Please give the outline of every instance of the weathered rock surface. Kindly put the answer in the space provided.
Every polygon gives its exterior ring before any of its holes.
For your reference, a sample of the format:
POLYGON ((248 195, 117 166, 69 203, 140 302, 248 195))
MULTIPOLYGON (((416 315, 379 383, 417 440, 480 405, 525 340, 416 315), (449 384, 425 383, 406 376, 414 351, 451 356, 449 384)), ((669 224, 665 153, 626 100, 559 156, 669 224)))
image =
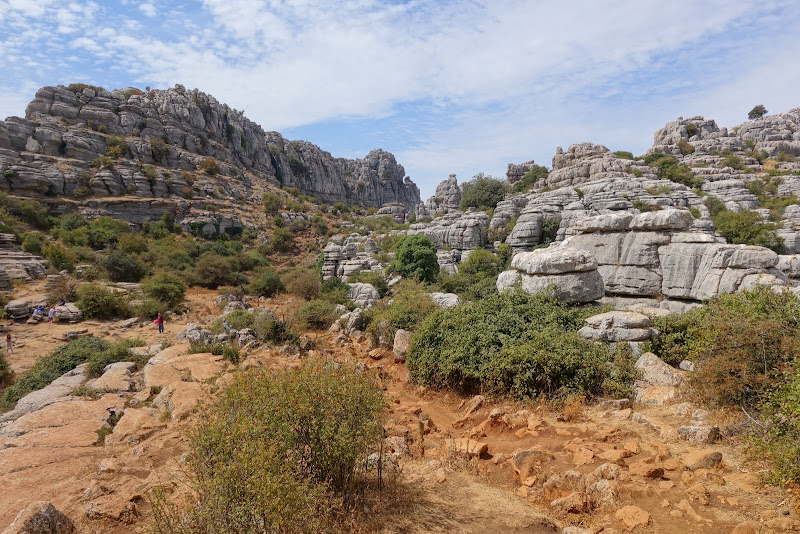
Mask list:
POLYGON ((375 306, 380 299, 380 295, 376 288, 370 284, 362 283, 351 283, 347 298, 352 301, 358 308, 366 309, 375 306))
POLYGON ((572 247, 553 246, 549 248, 520 253, 514 256, 511 264, 512 270, 501 273, 497 281, 497 290, 501 291, 512 288, 518 283, 523 291, 533 294, 552 288, 557 297, 569 303, 582 303, 595 301, 604 295, 603 280, 597 269, 597 261, 592 255, 572 247))
POLYGON ((72 534, 75 530, 71 520, 47 501, 40 501, 32 503, 20 512, 9 527, 3 530, 2 534, 72 534))
POLYGON ((308 141, 288 141, 276 132, 267 132, 240 113, 199 90, 188 91, 182 86, 145 92, 134 89, 108 91, 97 87, 77 86, 42 87, 27 108, 24 119, 12 117, 0 123, 0 187, 17 195, 43 197, 61 195, 78 199, 89 214, 109 214, 138 224, 166 211, 180 221, 211 198, 258 201, 262 182, 295 187, 325 203, 341 202, 379 207, 394 201, 413 211, 420 202, 419 191, 391 153, 374 149, 363 159, 335 158, 308 141), (110 135, 125 136, 126 147, 111 165, 91 163, 98 157, 106 155, 110 135), (209 157, 217 161, 218 169, 204 173, 201 163, 209 157), (148 172, 151 165, 161 167, 163 172, 148 172))
POLYGON ((628 311, 613 311, 589 317, 585 321, 587 325, 579 330, 578 334, 584 338, 614 343, 619 342, 643 341, 651 338, 650 320, 647 316, 640 313, 628 311))

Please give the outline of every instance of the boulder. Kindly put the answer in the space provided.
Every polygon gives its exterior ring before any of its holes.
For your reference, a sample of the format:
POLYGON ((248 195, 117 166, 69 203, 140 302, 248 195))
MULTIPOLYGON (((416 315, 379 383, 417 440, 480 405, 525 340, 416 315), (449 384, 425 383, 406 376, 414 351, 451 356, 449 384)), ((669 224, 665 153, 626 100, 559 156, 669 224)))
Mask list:
POLYGON ((53 317, 60 322, 71 322, 69 323, 79 322, 82 318, 82 311, 73 303, 67 303, 62 306, 56 306, 55 308, 53 317))
POLYGON ((458 305, 462 302, 456 293, 450 293, 434 292, 430 294, 431 299, 441 308, 450 308, 458 305))
POLYGON ((395 363, 404 363, 409 349, 413 333, 403 329, 398 329, 395 334, 393 348, 393 354, 395 363))
POLYGON ((651 338, 650 320, 647 316, 636 312, 626 311, 612 311, 590 317, 585 320, 587 325, 579 330, 578 334, 584 338, 608 342, 637 341, 643 341, 651 338))
POLYGON ((650 351, 642 354, 634 365, 635 368, 642 371, 642 379, 652 385, 657 386, 675 386, 680 385, 683 381, 683 375, 677 370, 666 363, 650 351))
POLYGON ((380 295, 375 287, 370 284, 364 283, 356 282, 351 284, 348 294, 348 298, 357 306, 364 309, 374 307, 380 299, 380 295))
POLYGON ((523 252, 514 256, 511 263, 512 268, 530 275, 546 275, 593 271, 597 269, 597 261, 593 255, 574 247, 562 246, 536 250, 529 252, 523 252))
POLYGON ((40 501, 29 504, 25 509, 21 510, 14 520, 1 534, 70 534, 75 531, 72 521, 65 515, 54 507, 52 503, 48 501, 40 501))

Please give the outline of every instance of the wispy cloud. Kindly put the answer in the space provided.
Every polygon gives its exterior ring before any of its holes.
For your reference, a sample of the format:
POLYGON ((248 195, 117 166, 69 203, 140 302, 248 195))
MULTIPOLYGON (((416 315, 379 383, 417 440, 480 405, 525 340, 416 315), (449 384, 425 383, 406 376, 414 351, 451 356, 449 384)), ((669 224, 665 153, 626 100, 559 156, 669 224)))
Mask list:
MULTIPOLYGON (((759 2, 757 17, 750 2, 676 0, 668 3, 654 0, 609 3, 581 0, 558 4, 511 0, 480 2, 421 0, 204 0, 198 3, 123 0, 121 8, 87 2, 0 0, 0 22, 13 31, 0 40, 0 67, 12 75, 4 80, 6 90, 21 95, 21 80, 35 80, 42 85, 62 82, 67 75, 108 86, 147 85, 163 87, 178 83, 201 89, 239 109, 268 129, 288 130, 291 135, 307 138, 337 155, 362 155, 377 145, 394 152, 426 193, 452 171, 467 179, 480 170, 503 175, 506 162, 532 159, 548 164, 556 146, 590 140, 641 153, 651 143, 653 131, 675 116, 702 113, 729 125, 757 102, 777 112, 800 104, 792 101, 800 74, 791 53, 800 48, 800 37, 794 29, 800 20, 800 6, 788 0, 759 2), (29 58, 32 47, 61 60, 66 66, 29 58), (75 59, 54 53, 73 50, 75 59)), ((0 102, 0 114, 20 114, 9 99, 0 102)))

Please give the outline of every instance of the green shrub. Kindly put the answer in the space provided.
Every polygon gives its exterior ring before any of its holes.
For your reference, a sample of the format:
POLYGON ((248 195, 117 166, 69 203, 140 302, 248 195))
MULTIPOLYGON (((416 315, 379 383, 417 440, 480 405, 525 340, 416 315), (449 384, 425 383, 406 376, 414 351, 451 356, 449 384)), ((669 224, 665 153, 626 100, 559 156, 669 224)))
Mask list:
POLYGON ((29 232, 24 234, 21 245, 23 250, 32 254, 41 255, 44 242, 44 235, 37 232, 29 232))
POLYGON ((4 208, 9 214, 27 224, 39 230, 46 230, 50 229, 54 221, 43 204, 33 199, 20 199, 12 197, 4 192, 0 192, 0 208, 4 208))
POLYGON ((722 200, 717 197, 713 196, 708 196, 703 200, 704 204, 709 210, 712 219, 718 214, 727 210, 727 208, 722 200))
POLYGON ((766 395, 761 407, 766 425, 753 435, 751 455, 757 458, 769 458, 772 468, 766 478, 771 482, 785 486, 789 483, 800 484, 800 361, 796 356, 794 361, 783 369, 776 386, 766 395))
POLYGON ((756 245, 766 247, 780 254, 783 250, 783 241, 777 234, 777 228, 774 223, 765 222, 759 213, 747 209, 737 213, 732 211, 725 210, 712 217, 714 223, 718 232, 731 243, 736 244, 756 245))
POLYGON ((180 278, 172 273, 164 272, 160 272, 142 282, 141 287, 143 294, 147 297, 165 304, 165 309, 175 310, 183 301, 187 287, 180 278))
POLYGON ((200 162, 199 166, 202 172, 211 176, 214 176, 222 173, 222 168, 216 160, 212 158, 205 158, 200 162))
POLYGON ((4 390, 0 405, 0 409, 6 410, 11 409, 16 405, 17 401, 29 393, 40 389, 48 385, 57 378, 85 362, 94 354, 107 350, 111 346, 107 341, 89 336, 83 336, 57 348, 49 354, 40 358, 31 369, 24 373, 15 383, 4 390))
POLYGON ((334 309, 334 304, 329 301, 320 299, 305 302, 296 309, 293 314, 293 322, 301 329, 306 330, 310 329, 317 330, 321 330, 326 329, 331 326, 338 316, 334 309))
POLYGON ((532 169, 525 174, 520 180, 513 185, 512 192, 517 193, 523 193, 529 191, 538 182, 547 178, 549 171, 545 166, 534 165, 532 169))
POLYGON ((126 222, 103 216, 94 221, 89 224, 89 244, 95 249, 102 249, 117 243, 119 239, 123 234, 131 232, 130 227, 126 222))
POLYGON ((395 334, 398 329, 413 330, 427 317, 440 308, 431 299, 429 294, 423 285, 413 280, 405 280, 398 284, 391 304, 381 301, 373 308, 366 311, 365 316, 369 324, 366 331, 376 345, 392 346, 395 334))
POLYGON ((661 209, 660 206, 651 204, 638 199, 634 199, 636 200, 631 201, 633 207, 643 213, 655 211, 661 209))
POLYGON ((262 199, 262 203, 264 207, 265 212, 268 216, 272 216, 276 215, 283 206, 283 201, 280 196, 273 192, 263 193, 262 199))
POLYGON ((334 304, 340 304, 352 309, 355 307, 348 297, 350 286, 340 278, 334 278, 323 283, 321 289, 320 298, 334 304))
POLYGON ((800 358, 800 300, 790 292, 782 295, 761 286, 753 291, 723 295, 709 302, 701 314, 696 328, 689 331, 693 334, 689 347, 690 357, 697 361, 697 370, 692 376, 691 384, 698 395, 710 404, 756 407, 764 400, 765 393, 771 390, 782 379, 785 366, 800 358))
POLYGON ((145 275, 147 271, 147 267, 138 260, 135 256, 129 255, 119 250, 114 250, 101 261, 101 265, 109 274, 110 279, 115 282, 139 282, 145 275))
POLYGON ((278 273, 272 267, 264 267, 251 277, 248 287, 248 293, 255 296, 266 297, 270 297, 280 291, 284 290, 285 287, 278 273))
POLYGON ((97 377, 101 375, 107 365, 119 362, 131 362, 136 363, 138 369, 142 369, 151 356, 143 356, 132 353, 130 349, 136 347, 141 347, 147 345, 142 339, 126 339, 112 345, 105 350, 93 353, 89 356, 88 360, 87 373, 89 377, 97 377))
POLYGON ((360 467, 367 455, 377 448, 382 435, 383 394, 375 379, 351 364, 332 364, 319 359, 308 359, 299 368, 283 370, 276 373, 252 372, 244 374, 224 390, 220 399, 204 411, 197 426, 190 434, 191 506, 178 508, 164 498, 164 493, 151 494, 157 531, 163 533, 252 532, 254 528, 261 532, 317 532, 329 530, 334 515, 342 514, 358 495, 364 472, 360 467))
POLYGON ((41 250, 44 256, 53 268, 60 271, 65 269, 70 271, 74 268, 75 260, 75 254, 56 243, 49 243, 41 250))
POLYGON ((448 293, 455 293, 467 300, 478 300, 488 297, 496 292, 496 281, 501 260, 487 249, 475 249, 459 266, 458 272, 448 275, 440 272, 437 282, 438 290, 448 293))
POLYGON ((674 155, 654 153, 645 157, 644 162, 647 165, 659 168, 659 175, 663 178, 685 185, 691 188, 696 188, 702 186, 703 180, 695 176, 689 167, 679 164, 678 160, 674 155))
POLYGON ((461 197, 458 209, 465 210, 471 206, 481 211, 495 208, 498 202, 502 200, 508 191, 508 187, 505 181, 479 173, 471 180, 463 184, 461 197))
POLYGON ((744 163, 738 155, 732 154, 727 154, 723 160, 723 164, 725 167, 729 167, 736 170, 744 170, 744 163))
POLYGON ((141 254, 147 252, 148 248, 148 243, 146 238, 140 234, 127 233, 121 235, 118 241, 117 249, 127 254, 141 254))
POLYGON ((544 218, 541 239, 541 244, 548 245, 556 240, 562 217, 556 216, 544 218))
MULTIPOLYGON (((5 356, 4 352, 0 351, 0 390, 11 380, 12 374, 5 356)), ((2 409, 2 402, 0 399, 0 409, 2 409)))
POLYGON ((682 361, 689 358, 691 346, 699 328, 702 313, 698 309, 684 313, 674 314, 663 317, 655 317, 651 319, 651 326, 659 332, 658 336, 644 345, 642 350, 653 352, 668 364, 677 365, 682 361))
POLYGON ((292 172, 296 176, 300 176, 305 175, 308 171, 308 166, 300 159, 292 154, 288 154, 288 158, 289 166, 292 172))
POLYGON ((435 246, 428 237, 422 234, 412 234, 403 237, 396 246, 395 258, 391 265, 391 269, 404 277, 429 282, 434 280, 439 271, 435 246))
MULTIPOLYGON (((271 252, 275 252, 286 253, 292 250, 294 239, 292 232, 285 228, 281 227, 276 227, 269 239, 269 245, 271 252)), ((281 224, 283 224, 283 220, 281 218, 281 224)), ((275 218, 279 220, 279 217, 275 218)))
POLYGON ((220 286, 231 285, 234 283, 235 279, 234 273, 232 272, 231 265, 225 257, 212 253, 207 253, 196 262, 195 271, 197 285, 214 289, 220 286))
POLYGON ((612 153, 618 158, 621 159, 631 160, 635 160, 633 154, 629 151, 616 151, 612 153))
POLYGON ((128 297, 126 293, 119 291, 114 291, 98 285, 92 284, 86 284, 79 287, 77 291, 79 298, 75 305, 82 311, 84 317, 90 319, 95 318, 99 319, 122 318, 126 318, 130 317, 132 312, 128 297))
POLYGON ((580 339, 576 332, 582 326, 584 318, 596 312, 590 308, 568 307, 554 297, 540 293, 532 296, 518 291, 494 295, 484 300, 434 312, 419 326, 413 338, 407 361, 411 377, 415 382, 434 387, 452 388, 465 393, 492 391, 520 398, 529 398, 544 394, 552 396, 579 393, 586 395, 599 395, 609 391, 629 393, 633 377, 630 359, 615 362, 615 357, 605 346, 580 339))
POLYGON ((677 146, 683 155, 686 155, 694 153, 695 147, 685 139, 681 139, 677 144, 677 146))

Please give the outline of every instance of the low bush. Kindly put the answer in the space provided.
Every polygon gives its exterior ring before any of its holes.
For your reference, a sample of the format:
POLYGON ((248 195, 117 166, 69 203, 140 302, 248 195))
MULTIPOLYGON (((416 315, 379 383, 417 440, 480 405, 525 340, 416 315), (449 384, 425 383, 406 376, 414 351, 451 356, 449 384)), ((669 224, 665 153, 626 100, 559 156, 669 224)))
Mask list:
POLYGON ((425 286, 412 280, 405 280, 398 284, 391 304, 382 301, 366 312, 365 316, 368 323, 367 333, 375 344, 391 347, 393 343, 395 332, 399 329, 413 330, 427 317, 440 308, 430 298, 425 286))
POLYGON ((282 278, 286 280, 287 291, 292 294, 307 300, 312 300, 317 298, 320 294, 321 286, 320 275, 314 268, 297 268, 287 272, 282 278))
POLYGON ((285 290, 285 285, 276 271, 272 268, 267 266, 262 268, 251 277, 248 286, 248 294, 261 297, 270 297, 280 291, 285 290))
POLYGON ((745 210, 738 212, 724 210, 711 217, 718 232, 731 243, 736 244, 756 245, 768 248, 780 254, 783 250, 783 242, 777 233, 777 228, 775 224, 764 221, 761 215, 755 211, 745 210))
POLYGON ((132 313, 129 297, 126 293, 119 291, 114 291, 99 285, 91 284, 86 284, 79 287, 77 291, 79 297, 76 306, 82 311, 84 318, 93 319, 129 318, 132 313))
POLYGON ((230 262, 224 257, 218 254, 212 253, 207 253, 198 259, 195 266, 196 284, 208 288, 215 289, 220 286, 231 285, 236 281, 230 262))
POLYGON ((580 339, 576 332, 582 326, 584 318, 596 312, 590 308, 568 307, 555 298, 545 294, 530 295, 516 291, 492 296, 482 301, 436 311, 419 326, 413 337, 407 361, 411 377, 417 383, 435 387, 451 388, 466 393, 491 391, 519 398, 529 398, 541 395, 562 396, 577 393, 590 396, 612 392, 616 395, 628 394, 634 377, 631 358, 615 360, 614 355, 603 345, 580 339))
POLYGON ((673 314, 663 317, 655 317, 651 319, 651 326, 660 333, 652 340, 644 344, 643 351, 652 352, 668 364, 675 365, 690 357, 691 344, 697 334, 697 330, 700 326, 700 319, 702 312, 698 310, 694 310, 685 313, 673 314))
POLYGON ((138 282, 144 277, 147 272, 147 267, 135 256, 127 254, 119 250, 114 250, 101 261, 101 265, 109 274, 109 278, 114 282, 138 282))
POLYGON ((649 348, 672 363, 685 357, 695 361, 696 370, 691 376, 689 384, 696 397, 711 406, 739 408, 758 420, 758 424, 752 427, 750 452, 756 457, 769 459, 773 467, 767 477, 770 481, 800 483, 800 381, 800 299, 790 292, 778 293, 769 288, 760 287, 752 291, 722 295, 708 302, 704 308, 686 315, 655 320, 654 326, 661 331, 661 336, 652 342, 649 348))
POLYGON ((97 377, 101 375, 107 365, 119 362, 131 362, 136 363, 138 369, 142 369, 151 356, 136 355, 129 350, 132 348, 145 346, 146 343, 140 339, 125 339, 110 346, 104 350, 97 352, 91 354, 88 359, 87 374, 91 377, 97 377))
POLYGON ((147 297, 165 304, 167 309, 173 310, 179 307, 183 301, 185 294, 187 288, 183 281, 177 276, 171 273, 165 272, 160 272, 142 282, 141 287, 143 294, 147 297))
POLYGON ((383 394, 376 380, 350 363, 334 364, 318 359, 307 359, 300 367, 271 373, 252 371, 242 375, 223 391, 220 399, 204 411, 196 428, 191 431, 188 464, 193 495, 188 506, 179 507, 165 498, 165 492, 151 493, 155 531, 163 534, 184 533, 246 532, 320 532, 330 529, 334 515, 343 514, 354 502, 364 479, 363 460, 376 449, 382 436, 383 394))
POLYGON ((334 304, 340 304, 352 309, 354 304, 348 298, 350 286, 340 278, 334 278, 323 283, 321 287, 320 299, 328 301, 334 304))
POLYGON ((513 185, 512 192, 519 193, 528 192, 538 182, 547 178, 549 172, 546 167, 538 165, 534 165, 532 169, 525 174, 520 180, 513 185))
POLYGON ((505 181, 497 178, 479 173, 470 180, 462 185, 462 192, 459 204, 459 209, 464 210, 470 207, 474 207, 478 210, 494 209, 499 201, 503 200, 504 196, 508 191, 508 186, 505 181))
POLYGON ((336 319, 337 315, 334 309, 334 304, 329 301, 320 299, 305 302, 296 309, 293 314, 293 323, 300 329, 306 330, 310 329, 315 330, 321 330, 326 329, 331 326, 336 319))
POLYGON ((0 409, 7 410, 14 408, 18 400, 29 393, 40 389, 48 385, 57 378, 88 360, 92 355, 107 350, 110 346, 109 342, 90 336, 84 336, 59 347, 47 355, 40 358, 31 369, 24 373, 15 383, 4 390, 3 395, 0 399, 0 409))
POLYGON ((57 270, 66 270, 70 271, 74 268, 76 257, 70 250, 66 249, 57 243, 49 243, 43 247, 42 252, 44 256, 52 267, 57 270))

